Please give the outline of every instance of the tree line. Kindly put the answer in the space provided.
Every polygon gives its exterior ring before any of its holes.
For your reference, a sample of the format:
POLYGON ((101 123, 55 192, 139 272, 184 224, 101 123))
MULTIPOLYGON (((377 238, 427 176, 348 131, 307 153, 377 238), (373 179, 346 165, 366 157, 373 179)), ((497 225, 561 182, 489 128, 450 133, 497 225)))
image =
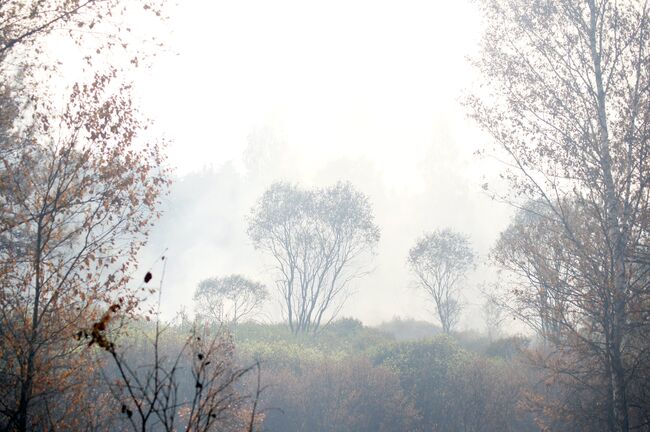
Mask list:
MULTIPOLYGON (((162 428, 254 430, 263 386, 260 381, 249 399, 239 394, 250 368, 235 363, 227 331, 207 335, 192 329, 171 364, 158 356, 161 328, 155 313, 143 300, 157 289, 135 277, 136 257, 157 217, 171 179, 161 143, 144 139, 149 123, 134 106, 124 68, 138 65, 147 57, 109 17, 125 18, 134 6, 160 20, 160 2, 125 3, 117 0, 11 1, 0 3, 0 201, 0 427, 11 431, 98 429, 114 423, 90 420, 108 417, 134 429, 162 428), (58 67, 42 54, 55 37, 77 43, 86 66, 79 80, 60 89, 50 86, 58 67), (158 322, 152 335, 150 368, 143 371, 122 351, 129 343, 122 332, 146 317, 158 322), (97 26, 108 36, 90 44, 83 35, 97 26), (105 412, 91 404, 100 394, 112 401, 105 412), (100 56, 126 60, 126 65, 101 63, 100 56), (113 384, 101 381, 112 364, 113 384), (179 364, 192 378, 179 381, 179 364)), ((650 426, 650 362, 649 217, 650 51, 647 2, 632 0, 480 0, 485 25, 480 54, 474 60, 484 82, 464 103, 474 120, 490 136, 495 147, 484 152, 508 159, 503 176, 508 191, 485 189, 520 210, 493 248, 489 259, 501 270, 500 280, 489 289, 488 311, 495 324, 506 314, 522 321, 536 336, 534 343, 518 350, 538 372, 537 383, 522 384, 514 395, 540 428, 547 430, 648 430, 650 426)), ((365 274, 380 236, 368 197, 344 182, 311 191, 285 182, 271 185, 256 204, 248 220, 248 235, 256 248, 265 252, 274 264, 275 286, 288 328, 295 338, 320 334, 330 327, 350 292, 350 283, 365 274)), ((477 257, 466 236, 441 227, 417 240, 405 258, 420 286, 431 298, 444 333, 454 334, 462 304, 459 292, 477 257)), ((365 384, 391 395, 384 402, 408 411, 442 388, 447 404, 460 386, 422 388, 438 356, 450 347, 437 346, 429 351, 421 346, 397 347, 383 358, 379 352, 341 368, 342 377, 372 370, 365 384)), ((237 324, 251 318, 268 295, 263 285, 235 275, 204 280, 195 294, 200 316, 237 324)), ((419 415, 445 417, 451 408, 433 403, 419 407, 419 415)), ((312 377, 319 387, 333 380, 325 374, 312 377)), ((464 423, 464 429, 481 430, 488 423, 464 423)), ((407 422, 386 426, 387 430, 409 428, 407 422)), ((283 376, 287 384, 298 375, 283 376)))

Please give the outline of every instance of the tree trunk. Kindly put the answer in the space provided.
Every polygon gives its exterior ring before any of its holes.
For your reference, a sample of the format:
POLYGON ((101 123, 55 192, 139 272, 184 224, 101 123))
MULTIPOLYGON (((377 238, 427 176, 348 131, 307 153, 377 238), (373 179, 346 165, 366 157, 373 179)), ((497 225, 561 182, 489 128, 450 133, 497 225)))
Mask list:
POLYGON ((34 369, 34 362, 36 354, 36 344, 38 336, 38 315, 40 304, 41 282, 42 225, 43 223, 43 215, 40 215, 38 220, 36 244, 34 252, 34 265, 35 277, 34 300, 32 312, 31 332, 28 342, 25 372, 21 385, 21 389, 18 410, 18 415, 17 430, 21 432, 28 432, 29 406, 32 398, 34 369))
POLYGON ((612 407, 614 423, 614 432, 627 432, 629 428, 628 406, 626 396, 625 370, 622 361, 621 350, 626 310, 626 291, 627 283, 625 275, 625 262, 626 244, 624 230, 621 226, 620 213, 620 204, 612 173, 612 161, 610 151, 609 127, 607 116, 606 96, 604 84, 600 50, 597 38, 599 27, 598 21, 599 13, 595 0, 589 0, 590 16, 590 45, 596 83, 598 120, 599 126, 600 163, 604 182, 604 195, 606 211, 607 236, 612 248, 612 256, 611 269, 613 273, 612 295, 613 303, 611 321, 612 325, 611 336, 607 344, 607 349, 611 371, 610 375, 612 407))

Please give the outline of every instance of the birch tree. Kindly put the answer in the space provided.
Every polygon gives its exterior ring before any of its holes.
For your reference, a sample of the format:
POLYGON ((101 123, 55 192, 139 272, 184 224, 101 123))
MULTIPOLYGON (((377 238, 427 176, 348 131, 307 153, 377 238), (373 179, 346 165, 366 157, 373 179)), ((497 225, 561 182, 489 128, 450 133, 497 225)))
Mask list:
MULTIPOLYGON (((83 414, 91 405, 88 378, 97 366, 88 354, 78 349, 82 343, 73 338, 77 330, 93 321, 101 307, 121 299, 127 311, 135 312, 142 293, 127 285, 135 265, 136 255, 157 215, 157 207, 169 181, 161 145, 141 140, 141 133, 147 126, 130 99, 130 84, 119 77, 119 70, 110 66, 87 73, 80 83, 66 82, 59 94, 63 100, 52 100, 50 91, 57 83, 49 82, 44 71, 57 69, 58 64, 49 62, 45 40, 55 31, 74 40, 80 46, 93 27, 121 14, 116 1, 52 1, 8 1, 0 3, 0 337, 0 428, 4 430, 84 429, 83 414)), ((118 44, 119 38, 106 34, 103 40, 93 42, 93 52, 106 54, 118 44)), ((96 58, 90 55, 84 59, 90 67, 96 58)), ((152 3, 143 3, 139 7, 151 8, 152 3)))
MULTIPOLYGON (((520 205, 529 200, 541 202, 547 209, 544 215, 557 230, 553 235, 554 243, 565 251, 562 264, 568 276, 560 281, 570 307, 556 312, 562 343, 556 346, 555 357, 543 364, 551 374, 576 389, 589 387, 605 408, 600 428, 616 431, 625 431, 645 425, 647 400, 639 401, 630 392, 630 384, 640 379, 638 364, 647 362, 647 349, 637 346, 639 333, 648 334, 648 248, 650 167, 648 138, 650 131, 650 40, 647 1, 571 0, 482 0, 481 5, 486 21, 481 55, 476 62, 483 75, 485 84, 468 102, 475 118, 506 154, 512 169, 503 175, 510 181, 512 194, 508 199, 520 205)), ((591 411, 591 417, 600 415, 601 409, 591 411)), ((564 413, 566 417, 579 415, 577 411, 564 413)))
POLYGON ((0 219, 0 329, 3 342, 0 355, 3 359, 2 414, 9 429, 32 430, 43 420, 45 405, 55 403, 54 395, 72 384, 76 342, 72 338, 77 328, 95 317, 97 307, 123 297, 130 310, 137 305, 138 297, 126 287, 136 256, 157 213, 158 199, 167 186, 168 178, 160 148, 154 145, 135 149, 135 139, 139 125, 128 102, 121 93, 107 95, 101 79, 93 89, 77 87, 67 111, 54 126, 50 117, 36 117, 26 133, 13 136, 21 142, 17 152, 0 152, 0 181, 2 213, 0 219), (92 102, 96 97, 104 100, 97 106, 92 102))

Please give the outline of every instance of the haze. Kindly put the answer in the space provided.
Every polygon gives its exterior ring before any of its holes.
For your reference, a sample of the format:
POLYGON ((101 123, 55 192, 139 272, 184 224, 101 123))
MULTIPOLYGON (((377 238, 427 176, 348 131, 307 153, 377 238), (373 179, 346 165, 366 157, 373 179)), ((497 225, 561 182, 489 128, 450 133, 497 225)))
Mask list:
MULTIPOLYGON (((383 2, 339 1, 320 4, 305 2, 207 2, 187 1, 170 9, 165 51, 136 83, 145 111, 170 137, 169 160, 178 178, 172 196, 192 184, 181 206, 171 201, 140 261, 144 268, 166 249, 169 257, 162 302, 165 316, 172 316, 182 304, 191 309, 193 291, 200 279, 237 272, 271 285, 273 279, 264 256, 255 253, 245 232, 247 215, 262 192, 274 181, 285 180, 307 186, 324 186, 346 179, 370 197, 382 235, 371 274, 355 282, 355 292, 341 313, 374 325, 397 316, 433 320, 431 305, 415 287, 406 266, 407 251, 423 232, 448 227, 467 234, 482 259, 508 220, 510 207, 492 201, 480 186, 494 179, 493 161, 473 154, 486 142, 460 104, 463 93, 478 79, 466 57, 476 54, 482 29, 477 8, 466 2, 383 2)), ((489 278, 490 270, 480 265, 470 278, 463 298, 467 305, 460 327, 483 327, 478 284, 489 278)), ((271 321, 280 319, 272 304, 265 315, 271 321)))

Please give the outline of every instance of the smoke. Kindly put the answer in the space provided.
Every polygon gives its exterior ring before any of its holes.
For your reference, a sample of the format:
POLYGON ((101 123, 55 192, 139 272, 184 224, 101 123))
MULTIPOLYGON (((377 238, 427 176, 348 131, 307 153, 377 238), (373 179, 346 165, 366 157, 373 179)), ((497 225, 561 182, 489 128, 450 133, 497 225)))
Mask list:
MULTIPOLYGON (((170 22, 174 55, 163 56, 140 86, 145 109, 172 140, 169 156, 179 175, 140 263, 144 267, 168 247, 168 259, 162 309, 170 317, 180 305, 190 306, 193 290, 202 278, 237 273, 273 285, 268 259, 254 251, 246 234, 246 216, 264 189, 277 180, 292 181, 309 188, 347 180, 370 197, 382 235, 371 274, 355 282, 353 295, 341 313, 374 324, 397 315, 433 320, 432 308, 414 286, 405 264, 408 250, 422 233, 447 226, 468 235, 480 257, 484 257, 509 218, 510 208, 491 201, 480 185, 494 180, 498 171, 491 162, 473 155, 488 140, 475 129, 457 100, 476 76, 465 58, 477 50, 481 31, 477 10, 468 2, 329 2, 328 6, 281 1, 272 3, 249 0, 232 4, 188 2, 177 6, 170 22)), ((468 279, 464 299, 468 306, 463 326, 482 327, 477 285, 494 275, 484 264, 468 279)), ((278 320, 278 308, 270 305, 266 316, 278 320)))
MULTIPOLYGON (((248 144, 241 157, 243 169, 237 168, 234 162, 204 168, 177 178, 163 209, 164 215, 156 226, 141 260, 143 266, 167 248, 167 266, 163 292, 162 311, 171 317, 182 304, 191 309, 192 296, 197 284, 205 278, 239 273, 266 284, 272 289, 275 280, 268 258, 254 250, 246 234, 246 220, 252 206, 270 184, 279 180, 295 182, 307 187, 327 186, 341 180, 350 181, 355 187, 369 196, 382 237, 369 275, 353 282, 353 294, 342 311, 341 316, 353 316, 368 324, 376 324, 397 316, 435 321, 431 305, 417 288, 406 266, 407 252, 418 237, 431 230, 447 227, 468 234, 479 256, 484 257, 507 221, 510 209, 491 200, 480 187, 486 176, 477 175, 477 167, 485 161, 473 155, 472 148, 459 143, 461 119, 447 118, 432 124, 432 135, 437 136, 425 149, 424 156, 413 155, 409 182, 393 181, 391 170, 382 167, 370 157, 346 157, 307 162, 300 152, 292 151, 282 130, 268 125, 254 129, 248 136, 248 144)), ((467 307, 461 327, 482 328, 480 308, 483 301, 477 288, 480 283, 493 277, 491 269, 482 264, 467 280, 462 294, 467 307)), ((280 320, 278 303, 267 306, 263 319, 280 320)))

